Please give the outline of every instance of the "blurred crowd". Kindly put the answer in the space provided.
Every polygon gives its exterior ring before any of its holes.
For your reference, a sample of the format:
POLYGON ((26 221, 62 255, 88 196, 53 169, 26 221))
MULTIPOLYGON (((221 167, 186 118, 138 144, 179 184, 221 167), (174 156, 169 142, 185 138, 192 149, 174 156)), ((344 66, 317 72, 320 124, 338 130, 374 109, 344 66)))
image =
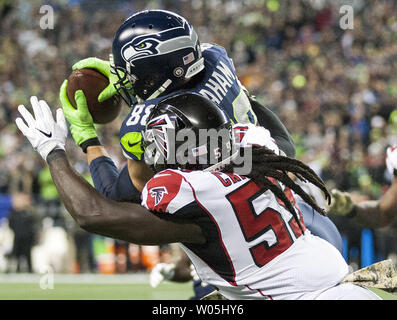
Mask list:
MULTIPOLYGON (((7 200, 0 210, 2 221, 12 222, 12 216, 25 211, 26 226, 32 234, 30 240, 24 240, 33 249, 41 243, 43 230, 59 227, 66 232, 65 241, 75 249, 79 267, 70 270, 98 271, 99 267, 92 252, 111 252, 116 256, 119 249, 128 260, 120 270, 138 270, 149 268, 154 260, 167 259, 166 250, 144 249, 112 241, 110 251, 106 247, 109 240, 96 238, 77 228, 64 211, 47 169, 23 136, 17 132, 14 122, 19 104, 29 105, 29 96, 35 95, 46 100, 52 108, 60 107, 58 95, 60 85, 69 74, 73 63, 90 56, 107 59, 111 49, 113 35, 123 20, 133 13, 148 8, 163 8, 180 13, 192 23, 203 42, 214 42, 225 47, 233 59, 240 80, 257 99, 278 114, 293 136, 297 149, 297 157, 312 167, 324 180, 328 187, 352 192, 356 199, 378 199, 387 189, 391 178, 385 169, 385 151, 387 146, 397 142, 397 62, 397 3, 392 0, 183 0, 144 1, 58 0, 44 2, 55 11, 53 28, 40 28, 40 21, 47 11, 39 11, 45 3, 39 0, 27 1, 2 0, 0 6, 0 192, 7 200), (342 28, 340 23, 344 13, 339 10, 344 4, 353 7, 351 29, 342 28), (151 262, 141 262, 144 251, 151 262), (11 204, 22 202, 22 209, 11 204)), ((125 106, 118 120, 98 128, 103 143, 120 168, 124 163, 117 134, 127 110, 125 106)), ((396 224, 380 230, 373 230, 376 252, 381 259, 397 254, 396 224)), ((330 215, 352 248, 345 257, 359 265, 360 227, 349 221, 330 215)), ((67 146, 69 157, 78 172, 90 180, 85 156, 70 138, 67 146)), ((16 258, 15 246, 7 254, 16 258)))

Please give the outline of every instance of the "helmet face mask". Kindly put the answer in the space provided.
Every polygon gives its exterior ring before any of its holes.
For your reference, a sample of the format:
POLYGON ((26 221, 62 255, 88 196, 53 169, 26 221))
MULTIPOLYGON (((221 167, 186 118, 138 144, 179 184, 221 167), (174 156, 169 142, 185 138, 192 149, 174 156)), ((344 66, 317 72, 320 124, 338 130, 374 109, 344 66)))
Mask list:
MULTIPOLYGON (((117 75, 119 79, 116 89, 124 95, 134 95, 138 101, 154 98, 160 95, 166 90, 170 91, 180 87, 193 76, 200 72, 204 67, 204 61, 201 53, 200 44, 197 34, 192 27, 183 17, 164 10, 148 10, 136 14, 127 19, 118 30, 113 41, 113 57, 111 61, 112 72, 117 75)), ((125 99, 131 101, 130 97, 125 99)))
POLYGON ((118 93, 127 104, 129 106, 133 106, 138 102, 134 94, 133 86, 137 79, 129 73, 124 69, 120 67, 117 67, 114 65, 113 56, 114 55, 110 54, 110 62, 111 72, 117 76, 118 80, 113 84, 118 93))

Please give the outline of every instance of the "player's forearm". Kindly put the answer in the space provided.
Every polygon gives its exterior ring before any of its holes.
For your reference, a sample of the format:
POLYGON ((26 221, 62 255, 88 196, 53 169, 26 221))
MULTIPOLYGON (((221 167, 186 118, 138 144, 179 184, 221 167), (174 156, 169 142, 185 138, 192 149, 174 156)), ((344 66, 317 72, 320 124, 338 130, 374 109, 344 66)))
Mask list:
POLYGON ((132 160, 128 160, 128 169, 131 181, 138 191, 141 192, 147 182, 148 181, 152 178, 154 174, 150 167, 143 161, 132 160))
POLYGON ((139 197, 140 193, 133 184, 130 178, 127 166, 125 166, 120 172, 110 157, 102 156, 92 160, 89 167, 94 186, 100 193, 111 200, 120 201, 128 201, 139 202, 139 197))
MULTIPOLYGON (((82 228, 90 232, 128 241, 136 240, 131 232, 127 234, 122 231, 117 235, 117 214, 112 217, 112 213, 117 210, 117 206, 112 207, 108 200, 104 197, 85 180, 75 172, 69 163, 65 151, 55 150, 48 155, 47 162, 49 166, 52 178, 57 189, 61 200, 70 214, 82 228)), ((130 222, 130 227, 134 227, 134 222, 132 218, 130 222)), ((132 210, 131 217, 135 216, 132 210)))
POLYGON ((139 197, 140 191, 137 190, 132 182, 128 173, 128 168, 124 168, 120 173, 114 163, 103 146, 89 146, 87 149, 87 160, 90 167, 90 171, 94 186, 100 193, 111 200, 120 201, 136 201, 139 197))
POLYGON ((295 158, 295 146, 292 137, 287 129, 275 113, 274 113, 268 108, 263 106, 257 101, 251 98, 250 97, 250 102, 253 110, 257 117, 259 124, 270 131, 272 137, 275 139, 278 146, 288 157, 295 158))
POLYGON ((104 146, 103 146, 97 145, 99 146, 91 146, 87 147, 87 159, 88 165, 90 165, 92 161, 98 158, 105 156, 105 157, 109 157, 109 156, 104 146))
POLYGON ((348 215, 356 220, 362 227, 375 228, 383 226, 383 222, 381 218, 379 207, 379 202, 374 200, 372 201, 365 201, 354 205, 352 210, 348 215))
POLYGON ((291 136, 287 129, 277 116, 268 108, 264 107, 265 112, 264 113, 267 117, 265 121, 265 123, 271 133, 272 137, 276 140, 277 144, 282 151, 289 157, 294 158, 295 156, 295 146, 291 136))
POLYGON ((376 228, 384 227, 391 223, 397 212, 397 207, 396 203, 386 202, 388 201, 382 202, 382 198, 380 201, 367 201, 359 203, 354 205, 352 212, 355 218, 360 225, 365 227, 376 228))
POLYGON ((383 219, 387 224, 391 222, 397 214, 397 177, 393 177, 393 180, 391 186, 381 198, 379 201, 379 207, 383 216, 383 219))
POLYGON ((355 204, 351 213, 355 218, 362 226, 367 227, 377 228, 386 226, 391 223, 391 222, 397 214, 397 178, 394 178, 392 184, 386 193, 377 201, 374 200, 370 201, 366 201, 355 204))
POLYGON ((92 193, 92 188, 87 181, 86 181, 75 172, 69 163, 65 152, 60 150, 54 150, 48 155, 47 160, 53 181, 58 191, 60 197, 67 210, 80 226, 84 226, 86 224, 88 215, 94 213, 96 198, 87 196, 92 193))

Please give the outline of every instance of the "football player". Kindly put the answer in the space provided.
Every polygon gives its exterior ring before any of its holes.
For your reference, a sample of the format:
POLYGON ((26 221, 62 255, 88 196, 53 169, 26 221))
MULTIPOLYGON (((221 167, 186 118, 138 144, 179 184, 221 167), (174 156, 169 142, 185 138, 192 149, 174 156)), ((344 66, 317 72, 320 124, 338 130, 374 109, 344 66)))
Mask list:
MULTIPOLYGON (((153 107, 162 99, 179 92, 195 92, 209 98, 225 111, 234 123, 249 124, 259 124, 268 129, 282 152, 291 157, 295 156, 294 144, 288 131, 273 112, 260 104, 247 92, 238 79, 232 62, 224 48, 214 44, 201 44, 195 30, 186 19, 174 13, 162 10, 149 10, 133 14, 122 24, 114 37, 112 54, 109 62, 94 58, 87 58, 75 64, 72 69, 95 68, 109 78, 109 85, 98 97, 99 102, 119 93, 132 109, 124 121, 120 131, 121 146, 127 159, 127 165, 119 172, 99 140, 87 108, 86 100, 82 91, 76 91, 77 110, 71 106, 66 94, 67 80, 63 84, 60 91, 60 99, 74 140, 86 153, 94 186, 105 196, 118 201, 134 201, 148 180, 153 176, 153 171, 143 162, 142 132, 148 116, 153 107)), ((342 240, 334 224, 327 218, 322 216, 303 204, 302 211, 313 232, 334 244, 341 251, 342 240)))
MULTIPOLYGON (((131 108, 120 129, 120 141, 123 152, 128 160, 128 167, 124 168, 119 176, 109 158, 104 158, 106 151, 101 148, 88 148, 94 146, 101 146, 93 126, 85 125, 87 116, 72 108, 66 94, 67 80, 61 85, 60 98, 67 119, 71 125, 71 132, 75 141, 87 154, 93 176, 95 186, 107 196, 116 200, 128 199, 136 191, 140 192, 147 181, 153 174, 143 161, 142 134, 146 120, 152 108, 164 97, 177 92, 186 91, 196 92, 210 98, 222 108, 235 123, 257 123, 259 118, 261 124, 269 129, 281 149, 292 158, 295 154, 294 144, 286 128, 272 111, 258 104, 247 92, 236 75, 234 67, 224 48, 214 44, 201 44, 196 32, 186 19, 172 12, 161 10, 149 10, 133 14, 123 23, 115 34, 110 62, 94 58, 87 58, 75 64, 72 69, 95 68, 109 78, 109 85, 98 97, 98 101, 103 101, 116 94, 120 95, 131 108), (108 179, 113 171, 113 180, 108 179)), ((76 101, 78 106, 85 103, 83 93, 78 91, 76 101)))
MULTIPOLYGON (((184 282, 193 280, 194 295, 191 299, 196 300, 204 297, 210 294, 215 288, 200 280, 194 270, 190 270, 190 260, 187 256, 182 254, 174 263, 159 263, 152 270, 150 274, 150 283, 155 289, 163 280, 179 282, 184 282)), ((302 215, 305 226, 312 234, 319 236, 332 244, 342 253, 341 244, 335 240, 340 238, 339 232, 335 226, 328 217, 321 215, 316 211, 307 203, 303 201, 297 201, 298 207, 302 215)), ((262 127, 249 124, 245 125, 237 124, 233 126, 233 134, 239 138, 239 145, 242 147, 248 147, 253 145, 260 146, 264 146, 273 150, 276 154, 280 154, 279 149, 270 135, 269 131, 262 127)))
POLYGON ((56 122, 47 103, 32 96, 31 100, 34 116, 23 106, 17 107, 23 119, 17 118, 15 123, 47 163, 61 199, 71 216, 87 231, 138 244, 155 245, 178 242, 189 257, 202 280, 218 288, 220 293, 228 299, 381 299, 372 290, 350 283, 339 283, 348 273, 348 267, 341 254, 328 242, 311 234, 306 228, 294 201, 292 190, 317 211, 324 212, 288 175, 289 171, 319 187, 329 200, 329 195, 321 179, 308 167, 297 160, 279 155, 267 147, 253 146, 242 151, 252 153, 250 174, 244 176, 233 173, 235 153, 218 156, 220 144, 214 145, 208 142, 182 145, 168 130, 177 134, 183 129, 194 133, 198 129, 229 131, 229 145, 234 145, 231 120, 221 110, 209 100, 199 94, 181 94, 162 101, 148 117, 145 138, 148 143, 165 138, 162 145, 156 144, 152 154, 160 153, 164 157, 154 157, 153 170, 168 168, 156 173, 146 184, 142 191, 142 205, 128 202, 113 201, 103 196, 72 169, 66 157, 65 146, 67 127, 62 109, 57 109, 56 122), (183 159, 186 153, 189 159, 214 159, 218 161, 175 162, 168 159, 183 159), (175 146, 176 158, 162 152, 169 146, 175 146))

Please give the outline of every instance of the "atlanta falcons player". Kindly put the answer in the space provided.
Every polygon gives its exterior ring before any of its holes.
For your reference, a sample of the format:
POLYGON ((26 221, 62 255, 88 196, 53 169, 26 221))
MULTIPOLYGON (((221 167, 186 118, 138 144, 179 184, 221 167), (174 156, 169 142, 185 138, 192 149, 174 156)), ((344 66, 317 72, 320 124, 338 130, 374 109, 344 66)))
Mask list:
POLYGON ((237 159, 235 151, 219 157, 220 144, 216 145, 207 142, 182 144, 170 132, 176 134, 182 130, 189 132, 214 129, 219 132, 230 131, 228 146, 234 146, 231 122, 219 108, 209 100, 198 94, 181 94, 160 103, 149 116, 144 136, 147 143, 155 143, 156 148, 150 150, 155 154, 153 165, 154 170, 166 168, 147 182, 142 192, 142 205, 126 202, 115 202, 103 196, 72 169, 64 152, 67 133, 67 125, 61 109, 57 111, 56 123, 46 102, 33 97, 31 101, 34 112, 34 117, 23 105, 18 108, 25 122, 20 118, 16 119, 17 126, 49 165, 52 177, 62 201, 73 218, 88 231, 138 244, 155 245, 178 242, 192 261, 198 274, 202 280, 218 288, 220 293, 228 299, 380 299, 378 295, 363 287, 348 283, 339 283, 347 275, 348 267, 340 253, 328 242, 311 234, 306 228, 295 202, 291 190, 298 194, 311 206, 319 212, 324 211, 288 176, 289 172, 319 187, 328 199, 329 195, 320 178, 309 168, 299 161, 280 155, 266 147, 254 146, 237 151, 251 152, 252 170, 247 176, 234 173, 237 169, 231 160, 237 159), (196 162, 166 162, 170 159, 185 159, 186 155, 190 159, 196 158, 196 162), (174 158, 170 152, 165 154, 173 145, 177 151, 174 158), (200 161, 216 158, 219 162, 200 161), (162 138, 164 143, 157 144, 162 138))

